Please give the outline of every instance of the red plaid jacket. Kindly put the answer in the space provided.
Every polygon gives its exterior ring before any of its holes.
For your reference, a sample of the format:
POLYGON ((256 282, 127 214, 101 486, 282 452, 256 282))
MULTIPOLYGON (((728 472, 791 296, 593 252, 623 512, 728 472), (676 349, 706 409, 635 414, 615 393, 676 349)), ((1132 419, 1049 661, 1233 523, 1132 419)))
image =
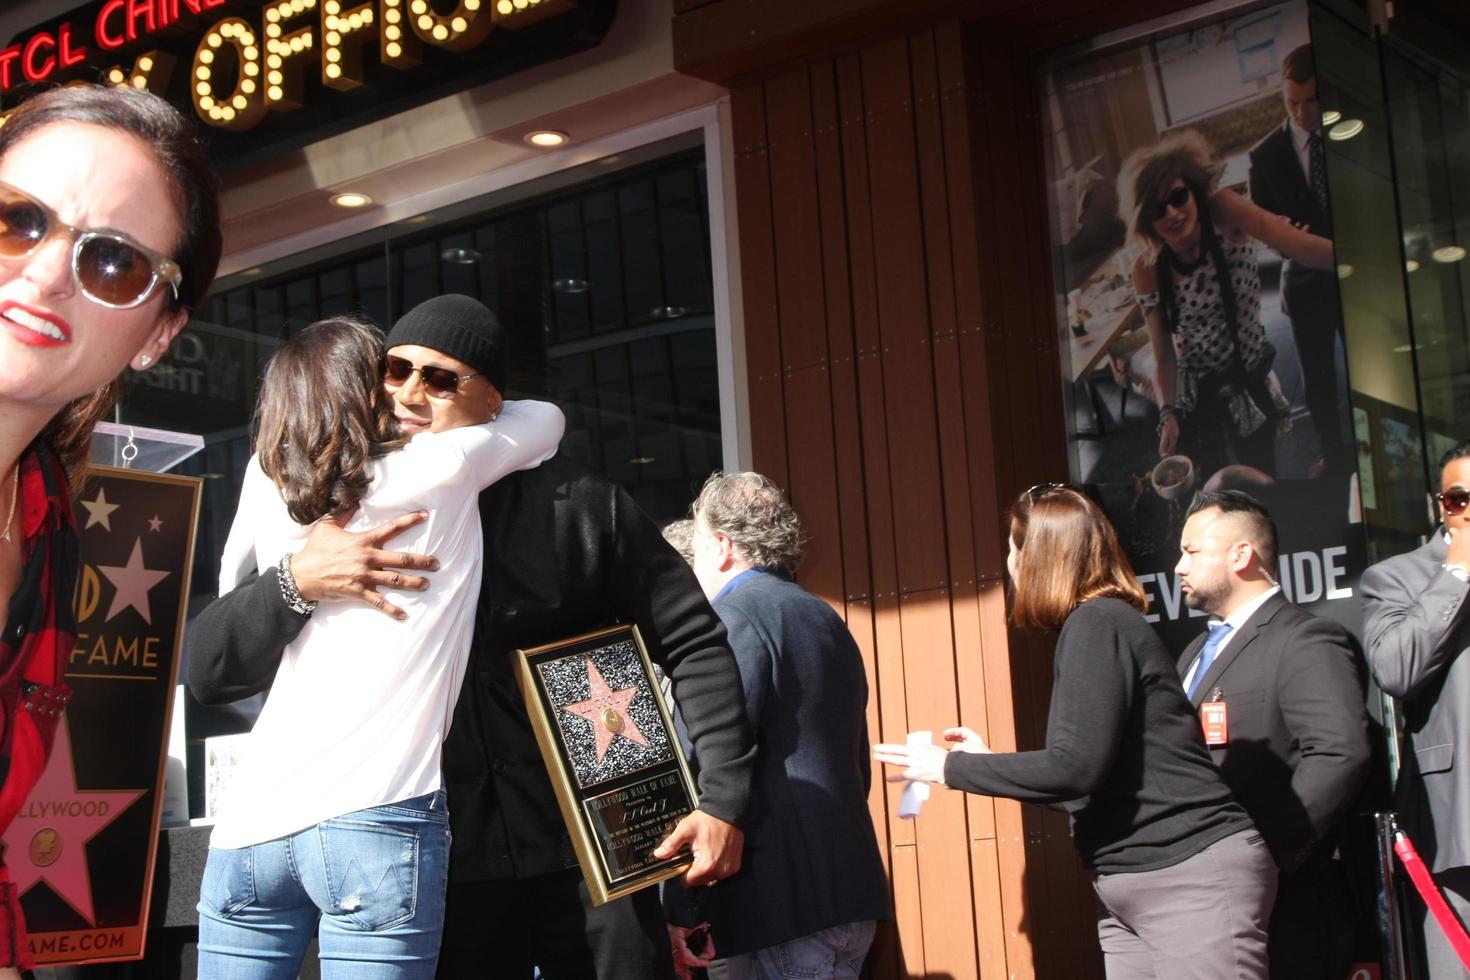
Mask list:
MULTIPOLYGON (((73 596, 79 567, 79 542, 63 469, 54 454, 39 440, 22 456, 20 481, 21 505, 17 512, 22 540, 22 578, 10 604, 10 615, 0 635, 0 834, 9 826, 42 773, 63 708, 71 693, 62 679, 76 636, 73 596)), ((0 964, 29 969, 33 965, 18 896, 5 867, 0 862, 0 964)))

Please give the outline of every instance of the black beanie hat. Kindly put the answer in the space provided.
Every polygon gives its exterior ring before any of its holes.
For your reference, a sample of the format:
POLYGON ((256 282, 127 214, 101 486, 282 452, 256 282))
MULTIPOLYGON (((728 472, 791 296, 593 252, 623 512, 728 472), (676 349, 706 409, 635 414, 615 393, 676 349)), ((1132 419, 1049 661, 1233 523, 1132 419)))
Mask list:
POLYGON ((400 317, 388 335, 387 346, 414 345, 433 349, 468 365, 483 376, 503 394, 505 390, 507 368, 506 359, 507 335, 497 317, 489 308, 474 298, 459 294, 446 294, 422 302, 400 317))

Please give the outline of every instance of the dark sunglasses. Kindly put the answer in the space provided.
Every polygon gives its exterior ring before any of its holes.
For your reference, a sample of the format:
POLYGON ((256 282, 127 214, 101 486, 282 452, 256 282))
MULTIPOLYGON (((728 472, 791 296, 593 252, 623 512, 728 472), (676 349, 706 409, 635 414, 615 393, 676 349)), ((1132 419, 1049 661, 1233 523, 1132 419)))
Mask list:
POLYGON ((1060 483, 1043 483, 1032 486, 1025 491, 1027 495, 1033 498, 1037 498, 1042 497, 1054 491, 1072 489, 1068 484, 1060 483))
POLYGON ((386 382, 396 386, 406 383, 415 372, 419 373, 425 387, 430 394, 440 397, 449 397, 456 393, 460 382, 482 376, 478 373, 462 375, 457 375, 449 369, 429 365, 417 367, 409 360, 386 354, 383 360, 383 377, 386 382))
POLYGON ((160 282, 168 282, 178 300, 182 271, 176 263, 117 232, 79 229, 62 221, 50 207, 11 185, 0 182, 0 260, 25 259, 51 238, 62 237, 71 243, 71 269, 82 294, 94 302, 111 309, 131 309, 146 301, 160 282))
POLYGON ((1455 488, 1437 493, 1435 497, 1444 513, 1449 516, 1456 516, 1465 511, 1470 504, 1470 490, 1458 488, 1455 488))
POLYGON ((1151 211, 1153 220, 1157 220, 1165 215, 1170 206, 1176 210, 1184 208, 1192 196, 1190 189, 1186 186, 1178 186, 1171 191, 1164 198, 1153 203, 1151 211))

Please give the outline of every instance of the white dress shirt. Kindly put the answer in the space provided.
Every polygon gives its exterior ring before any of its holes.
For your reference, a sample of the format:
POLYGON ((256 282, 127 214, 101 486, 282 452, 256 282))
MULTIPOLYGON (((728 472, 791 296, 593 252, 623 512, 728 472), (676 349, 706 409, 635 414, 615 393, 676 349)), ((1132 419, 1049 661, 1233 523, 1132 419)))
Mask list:
MULTIPOLYGON (((441 751, 466 668, 480 586, 483 545, 477 502, 480 490, 516 469, 533 467, 554 454, 566 421, 556 406, 537 402, 505 402, 497 421, 418 435, 402 449, 374 459, 369 466, 371 485, 346 528, 359 532, 416 509, 428 512, 428 519, 393 538, 392 549, 436 556, 441 562, 426 592, 380 591, 408 615, 400 622, 361 602, 322 603, 285 651, 265 705, 250 736, 211 837, 211 847, 238 848, 282 837, 342 814, 424 795, 439 789, 441 751)), ((252 571, 263 572, 304 543, 308 530, 291 520, 279 491, 254 457, 247 468, 237 513, 221 560, 220 594, 230 591, 252 571)))
MULTIPOLYGON (((1216 651, 1216 662, 1237 635, 1241 626, 1271 597, 1281 591, 1279 585, 1274 585, 1255 598, 1237 608, 1223 620, 1212 618, 1207 622, 1207 628, 1219 625, 1223 622, 1231 627, 1230 631, 1225 635, 1216 651)), ((1197 654, 1182 682, 1186 692, 1192 686, 1195 673, 1199 665, 1199 655, 1197 654)))

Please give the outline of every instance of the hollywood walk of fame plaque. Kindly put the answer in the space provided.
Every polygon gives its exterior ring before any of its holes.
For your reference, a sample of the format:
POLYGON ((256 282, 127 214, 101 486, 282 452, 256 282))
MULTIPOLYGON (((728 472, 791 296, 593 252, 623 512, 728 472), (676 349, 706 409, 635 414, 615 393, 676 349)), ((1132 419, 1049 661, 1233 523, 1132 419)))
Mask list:
POLYGON ((184 627, 201 487, 200 479, 93 466, 75 508, 83 561, 75 598, 78 634, 64 677, 74 692, 61 718, 47 767, 4 835, 5 859, 25 912, 32 952, 39 966, 137 959, 143 955, 157 843, 169 727, 184 627))
POLYGON ((687 852, 661 861, 650 853, 698 801, 694 782, 637 628, 629 624, 518 652, 522 693, 593 903, 598 905, 679 874, 691 864, 687 852))

